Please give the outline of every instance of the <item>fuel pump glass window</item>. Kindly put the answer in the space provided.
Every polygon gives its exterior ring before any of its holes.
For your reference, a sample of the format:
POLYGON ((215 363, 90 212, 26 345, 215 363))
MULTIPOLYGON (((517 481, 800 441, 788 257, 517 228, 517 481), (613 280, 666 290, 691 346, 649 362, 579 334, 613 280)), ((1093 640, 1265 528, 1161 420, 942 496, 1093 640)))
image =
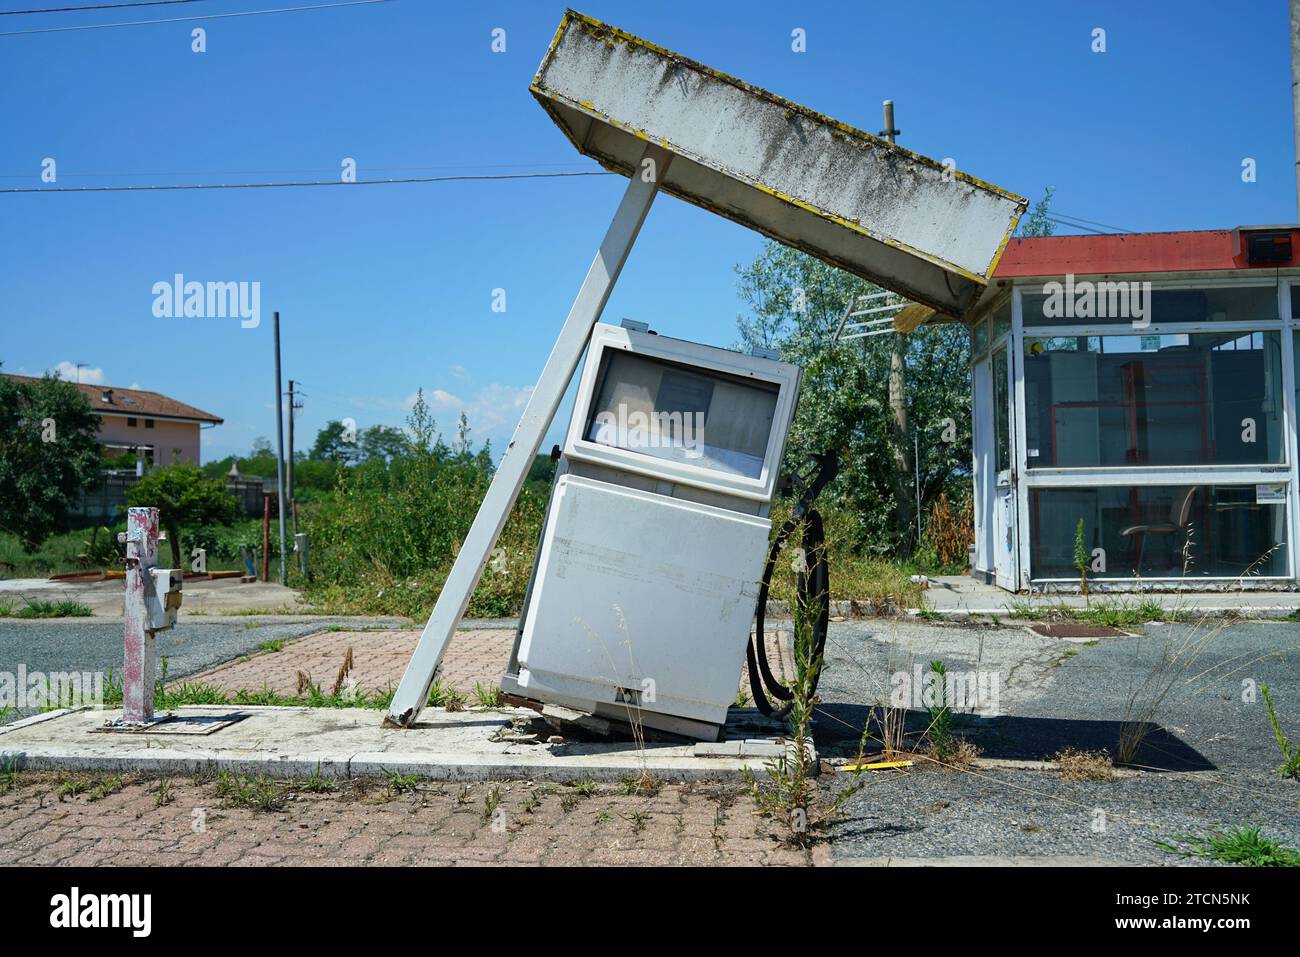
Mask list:
POLYGON ((583 437, 589 442, 750 478, 760 478, 771 431, 779 390, 775 384, 744 379, 711 370, 697 369, 629 353, 605 351, 594 400, 589 410, 583 437))

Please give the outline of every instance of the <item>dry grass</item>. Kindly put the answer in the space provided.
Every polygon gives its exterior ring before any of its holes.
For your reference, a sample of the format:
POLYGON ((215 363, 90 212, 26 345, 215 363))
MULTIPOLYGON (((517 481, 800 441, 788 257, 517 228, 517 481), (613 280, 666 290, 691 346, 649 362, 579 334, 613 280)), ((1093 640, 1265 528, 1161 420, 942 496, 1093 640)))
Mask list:
POLYGON ((932 754, 939 767, 946 771, 955 772, 965 772, 975 767, 982 751, 975 744, 961 737, 953 737, 945 747, 943 755, 932 754))
POLYGON ((1082 751, 1068 747, 1056 754, 1054 758, 1063 779, 1074 781, 1109 781, 1114 779, 1114 765, 1110 756, 1105 751, 1093 752, 1082 751))

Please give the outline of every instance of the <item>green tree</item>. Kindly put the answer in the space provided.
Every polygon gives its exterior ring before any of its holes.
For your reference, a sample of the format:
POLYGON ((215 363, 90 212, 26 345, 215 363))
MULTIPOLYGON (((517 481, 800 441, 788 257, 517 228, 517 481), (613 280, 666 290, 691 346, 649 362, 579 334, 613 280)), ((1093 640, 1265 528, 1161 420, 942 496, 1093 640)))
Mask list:
POLYGON ((389 461, 408 452, 410 445, 406 434, 402 429, 381 425, 374 425, 362 431, 359 437, 360 452, 362 457, 367 460, 376 458, 389 461))
POLYGON ((1021 219, 1016 234, 1021 237, 1048 237, 1054 234, 1055 224, 1049 217, 1051 203, 1056 189, 1050 186, 1045 188, 1043 197, 1033 206, 1028 215, 1021 219))
MULTIPOLYGON (((789 247, 769 241, 753 263, 738 268, 740 295, 750 310, 737 321, 742 345, 777 349, 784 360, 804 367, 799 407, 788 444, 786 469, 804 470, 814 454, 833 448, 840 451, 841 474, 830 491, 854 524, 848 534, 865 554, 909 555, 917 530, 897 521, 898 514, 913 514, 914 474, 900 474, 897 462, 906 460, 891 415, 889 388, 893 336, 878 336, 830 345, 849 299, 878 290, 870 284, 789 247)), ((969 499, 970 429, 969 336, 961 324, 927 326, 906 338, 903 353, 909 386, 907 416, 914 430, 904 441, 919 445, 922 511, 946 489, 951 500, 969 499)))
POLYGON ((312 448, 310 458, 318 460, 336 462, 342 464, 354 463, 358 458, 358 449, 355 433, 338 420, 330 420, 318 433, 312 448))
POLYGON ((103 462, 96 438, 100 424, 85 396, 74 386, 49 374, 32 382, 0 377, 0 527, 17 536, 26 550, 31 551, 62 524, 80 492, 94 482, 103 462))
POLYGON ((187 462, 180 463, 157 468, 145 475, 140 482, 128 491, 127 498, 129 506, 154 506, 160 509, 159 519, 161 527, 166 530, 171 550, 173 568, 181 568, 181 530, 206 525, 229 525, 241 518, 238 503, 220 480, 206 479, 197 466, 187 462))

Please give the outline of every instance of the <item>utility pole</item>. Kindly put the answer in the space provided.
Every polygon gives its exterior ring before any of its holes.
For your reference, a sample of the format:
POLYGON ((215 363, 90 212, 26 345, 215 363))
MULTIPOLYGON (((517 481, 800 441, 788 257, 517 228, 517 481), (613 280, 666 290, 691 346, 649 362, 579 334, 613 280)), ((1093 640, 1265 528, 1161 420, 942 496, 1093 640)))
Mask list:
MULTIPOLYGON (((888 395, 894 471, 894 488, 897 512, 896 529, 904 543, 912 533, 914 516, 910 492, 906 487, 906 479, 916 471, 915 459, 906 440, 909 429, 906 381, 906 356, 907 342, 905 334, 896 332, 892 335, 888 381, 888 395)), ((884 128, 878 134, 892 144, 901 131, 894 127, 894 102, 886 99, 883 103, 884 128)), ((917 522, 916 535, 919 540, 919 493, 915 518, 917 522)))
POLYGON ((286 493, 289 501, 293 501, 294 479, 294 438, 295 384, 294 380, 288 380, 288 415, 287 438, 286 477, 286 493))
POLYGON ((1293 131, 1295 150, 1295 173, 1297 189, 1297 221, 1300 222, 1300 0, 1290 0, 1290 15, 1289 19, 1293 105, 1293 131))
POLYGON ((280 331, 280 318, 277 310, 274 314, 275 389, 275 403, 277 423, 277 471, 280 561, 280 584, 287 585, 285 508, 286 504, 286 493, 284 467, 284 445, 283 402, 281 370, 280 331))
POLYGON ((288 452, 286 460, 286 493, 295 541, 297 533, 296 504, 294 489, 294 458, 295 454, 294 431, 294 423, 296 416, 296 411, 302 407, 295 397, 295 380, 289 380, 288 387, 288 452))

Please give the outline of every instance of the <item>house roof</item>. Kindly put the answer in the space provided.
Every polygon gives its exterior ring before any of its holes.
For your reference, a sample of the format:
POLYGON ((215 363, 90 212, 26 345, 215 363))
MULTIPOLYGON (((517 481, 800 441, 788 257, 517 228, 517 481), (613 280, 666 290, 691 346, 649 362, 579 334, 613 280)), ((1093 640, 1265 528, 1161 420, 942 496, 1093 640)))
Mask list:
POLYGON ((1266 227, 1239 227, 1235 229, 1121 234, 1056 236, 1012 239, 993 274, 995 279, 1066 275, 1133 274, 1291 268, 1300 266, 1300 226, 1285 225, 1266 227), (1252 265, 1247 262, 1243 235, 1254 232, 1291 233, 1291 256, 1288 262, 1252 265))
MULTIPOLYGON (((153 391, 120 388, 111 386, 69 383, 75 385, 88 399, 94 412, 103 415, 139 416, 220 424, 225 420, 210 413, 153 391)), ((36 377, 7 374, 3 374, 4 378, 26 381, 36 381, 36 377)))

